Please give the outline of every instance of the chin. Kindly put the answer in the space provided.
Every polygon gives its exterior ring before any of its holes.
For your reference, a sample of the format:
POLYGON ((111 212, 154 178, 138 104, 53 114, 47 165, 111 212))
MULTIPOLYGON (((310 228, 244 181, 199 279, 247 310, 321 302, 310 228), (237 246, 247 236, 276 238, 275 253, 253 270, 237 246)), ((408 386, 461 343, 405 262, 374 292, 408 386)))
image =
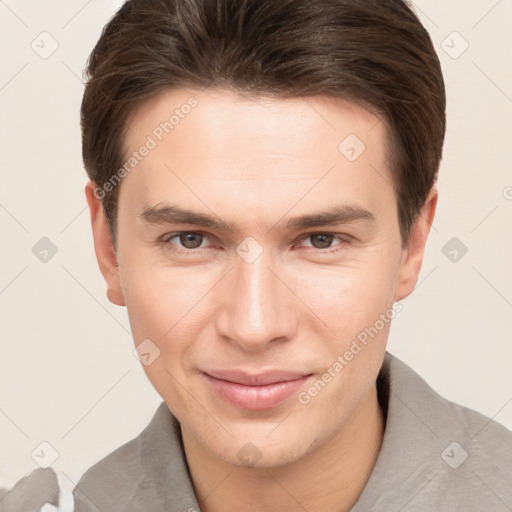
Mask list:
POLYGON ((278 433, 279 428, 268 424, 263 424, 258 427, 252 427, 249 434, 247 427, 241 427, 237 433, 235 429, 229 430, 233 437, 225 436, 204 439, 202 443, 217 458, 233 466, 248 468, 278 468, 295 462, 314 450, 324 436, 321 432, 316 433, 306 426, 299 428, 295 422, 292 429, 284 429, 278 433), (310 435, 306 438, 303 433, 308 431, 310 435))

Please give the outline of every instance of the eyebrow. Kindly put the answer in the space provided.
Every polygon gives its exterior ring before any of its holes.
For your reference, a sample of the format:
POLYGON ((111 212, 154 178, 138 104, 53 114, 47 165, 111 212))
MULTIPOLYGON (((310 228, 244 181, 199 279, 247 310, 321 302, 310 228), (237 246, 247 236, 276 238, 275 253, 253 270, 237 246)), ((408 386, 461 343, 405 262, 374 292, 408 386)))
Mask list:
MULTIPOLYGON (((188 224, 223 232, 235 232, 239 230, 236 224, 226 222, 215 216, 193 211, 169 204, 161 204, 154 206, 146 206, 138 216, 145 222, 151 224, 188 224)), ((318 227, 332 226, 362 220, 373 222, 377 219, 368 209, 356 204, 340 204, 323 211, 315 212, 290 218, 285 226, 289 231, 318 227)))

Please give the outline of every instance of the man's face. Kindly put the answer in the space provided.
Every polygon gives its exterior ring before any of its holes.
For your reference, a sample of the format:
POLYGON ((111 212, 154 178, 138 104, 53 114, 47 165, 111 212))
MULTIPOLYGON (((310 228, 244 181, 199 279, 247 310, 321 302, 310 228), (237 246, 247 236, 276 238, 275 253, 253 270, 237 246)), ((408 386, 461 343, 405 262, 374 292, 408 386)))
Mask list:
POLYGON ((275 99, 247 99, 225 91, 204 92, 179 90, 165 93, 143 105, 131 123, 125 142, 127 157, 144 145, 152 147, 120 185, 118 217, 119 302, 126 304, 136 346, 146 340, 146 359, 159 355, 143 370, 180 422, 184 432, 215 456, 233 464, 243 464, 245 454, 267 468, 297 460, 338 433, 372 389, 384 356, 389 322, 392 305, 399 297, 400 268, 403 257, 392 177, 386 165, 386 129, 381 120, 353 103, 327 98, 275 99), (171 215, 173 207, 211 217, 217 224, 197 224, 171 215), (339 219, 325 224, 322 219, 300 224, 300 218, 331 212, 337 208, 339 219), (168 134, 158 128, 177 108, 181 114, 168 134), (192 108, 181 108, 192 95, 198 103, 192 108), (372 327, 365 343, 352 344, 372 327), (349 350, 354 358, 343 357, 349 350))

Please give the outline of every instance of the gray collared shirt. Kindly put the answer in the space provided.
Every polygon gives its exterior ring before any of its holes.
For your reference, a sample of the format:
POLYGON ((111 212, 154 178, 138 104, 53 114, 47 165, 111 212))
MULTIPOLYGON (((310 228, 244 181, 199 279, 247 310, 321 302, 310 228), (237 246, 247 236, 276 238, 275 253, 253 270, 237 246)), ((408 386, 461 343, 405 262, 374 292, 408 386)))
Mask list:
MULTIPOLYGON (((379 401, 386 415, 386 427, 381 449, 370 477, 352 512, 478 512, 512 512, 512 432, 496 422, 474 411, 448 401, 436 393, 411 368, 387 352, 377 383, 379 401)), ((75 512, 126 512, 137 511, 166 512, 200 512, 184 452, 179 423, 163 402, 147 427, 139 436, 116 450, 89 469, 80 480, 74 492, 75 512)))

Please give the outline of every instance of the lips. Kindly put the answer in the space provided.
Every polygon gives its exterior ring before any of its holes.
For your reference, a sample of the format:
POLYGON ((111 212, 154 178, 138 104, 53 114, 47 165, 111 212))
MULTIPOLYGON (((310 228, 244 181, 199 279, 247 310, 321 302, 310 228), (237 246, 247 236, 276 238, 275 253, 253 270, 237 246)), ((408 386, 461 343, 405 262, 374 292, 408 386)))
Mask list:
POLYGON ((228 403, 242 409, 255 410, 262 410, 275 407, 283 402, 302 387, 306 380, 310 378, 311 374, 305 375, 300 373, 285 371, 271 371, 259 374, 249 374, 239 371, 207 371, 204 375, 209 385, 218 396, 228 403))

